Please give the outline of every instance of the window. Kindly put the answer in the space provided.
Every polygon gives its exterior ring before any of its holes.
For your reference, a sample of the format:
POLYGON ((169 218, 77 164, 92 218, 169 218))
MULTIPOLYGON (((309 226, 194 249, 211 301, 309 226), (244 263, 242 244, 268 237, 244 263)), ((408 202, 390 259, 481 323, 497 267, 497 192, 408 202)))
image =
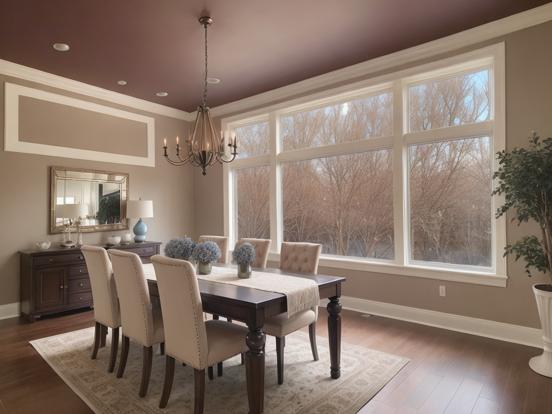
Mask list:
POLYGON ((249 237, 256 238, 270 238, 269 205, 269 176, 270 172, 269 167, 265 166, 239 169, 234 171, 234 178, 237 206, 237 238, 249 237))
POLYGON ((379 81, 369 80, 344 92, 345 87, 317 95, 317 100, 299 99, 260 110, 250 117, 238 116, 223 120, 224 129, 238 136, 240 159, 225 165, 226 228, 232 243, 240 237, 272 238, 273 253, 277 254, 281 241, 300 241, 320 243, 323 247, 321 265, 370 271, 505 286, 506 272, 502 251, 505 241, 505 222, 494 218, 496 200, 491 196, 494 153, 504 148, 503 45, 497 45, 381 77, 379 81))
POLYGON ((391 150, 381 150, 357 154, 337 156, 283 164, 283 218, 284 240, 294 242, 303 241, 320 243, 323 247, 323 253, 334 255, 389 259, 393 259, 393 223, 391 150))

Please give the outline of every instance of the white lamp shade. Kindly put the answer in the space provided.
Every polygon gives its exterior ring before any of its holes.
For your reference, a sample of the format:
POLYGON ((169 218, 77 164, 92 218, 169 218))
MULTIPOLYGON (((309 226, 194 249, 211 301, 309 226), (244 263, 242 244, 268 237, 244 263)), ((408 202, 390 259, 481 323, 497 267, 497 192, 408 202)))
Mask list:
POLYGON ((153 204, 152 200, 127 200, 127 218, 149 218, 154 217, 153 210, 153 204))
POLYGON ((75 219, 81 217, 85 217, 89 214, 89 209, 87 204, 65 204, 61 205, 56 205, 56 218, 75 219))

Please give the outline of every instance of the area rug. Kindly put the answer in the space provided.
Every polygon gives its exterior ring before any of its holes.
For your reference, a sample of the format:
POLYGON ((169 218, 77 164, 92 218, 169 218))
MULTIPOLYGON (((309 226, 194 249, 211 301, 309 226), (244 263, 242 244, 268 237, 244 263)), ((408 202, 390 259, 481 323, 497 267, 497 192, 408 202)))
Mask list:
MULTIPOLYGON (((265 383, 265 413, 299 413, 303 414, 346 413, 355 413, 365 404, 406 365, 408 359, 343 342, 341 360, 341 378, 334 380, 329 378, 330 357, 326 338, 318 337, 319 361, 313 361, 307 335, 301 331, 286 337, 285 358, 285 380, 283 385, 277 385, 276 360, 274 338, 267 336, 265 383)), ((138 396, 141 373, 142 352, 140 347, 131 343, 127 366, 123 378, 117 379, 114 374, 108 374, 109 345, 101 349, 96 360, 89 359, 93 335, 93 327, 32 341, 32 345, 54 370, 68 385, 96 413, 166 413, 193 413, 193 369, 177 364, 174 383, 168 406, 164 409, 158 408, 163 382, 165 357, 157 353, 154 358, 151 380, 147 396, 143 399, 138 396)), ((248 413, 248 403, 245 376, 245 366, 240 365, 240 358, 236 357, 224 362, 224 376, 215 378, 212 382, 206 377, 205 413, 248 413)))

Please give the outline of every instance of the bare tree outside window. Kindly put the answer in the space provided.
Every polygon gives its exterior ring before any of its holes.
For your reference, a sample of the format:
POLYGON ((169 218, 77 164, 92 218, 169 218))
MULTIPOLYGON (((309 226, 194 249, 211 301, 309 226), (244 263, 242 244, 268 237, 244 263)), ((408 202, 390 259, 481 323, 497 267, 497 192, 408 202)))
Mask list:
POLYGON ((251 124, 239 127, 234 129, 238 142, 239 149, 238 154, 238 158, 245 158, 253 156, 268 154, 269 150, 269 129, 268 122, 260 122, 251 124))
POLYGON ((324 158, 283 164, 283 205, 284 241, 305 241, 321 243, 325 254, 386 259, 394 259, 393 232, 392 179, 392 159, 390 150, 381 150, 358 154, 324 158))
POLYGON ((268 166, 255 167, 239 169, 234 171, 236 201, 237 207, 237 234, 238 238, 246 237, 259 238, 270 238, 269 199, 269 184, 270 170, 268 166))

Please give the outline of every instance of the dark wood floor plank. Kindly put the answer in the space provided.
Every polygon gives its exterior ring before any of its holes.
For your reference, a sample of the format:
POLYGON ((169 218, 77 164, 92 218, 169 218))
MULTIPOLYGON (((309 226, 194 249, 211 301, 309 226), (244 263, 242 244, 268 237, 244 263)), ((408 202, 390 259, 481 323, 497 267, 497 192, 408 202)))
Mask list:
POLYGON ((480 395, 483 385, 482 383, 466 378, 462 383, 458 389, 444 412, 446 414, 458 414, 471 413, 480 395))

